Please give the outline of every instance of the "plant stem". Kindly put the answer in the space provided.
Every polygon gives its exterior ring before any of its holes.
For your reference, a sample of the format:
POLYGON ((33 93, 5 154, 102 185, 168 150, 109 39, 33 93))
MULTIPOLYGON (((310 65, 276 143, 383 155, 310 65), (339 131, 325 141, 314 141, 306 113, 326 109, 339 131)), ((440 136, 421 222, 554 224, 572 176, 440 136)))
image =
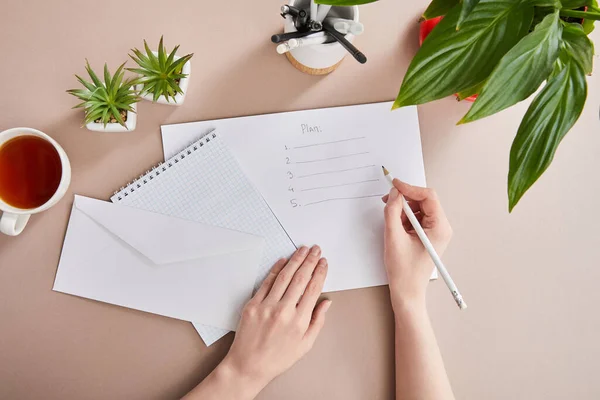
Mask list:
POLYGON ((571 10, 560 10, 560 15, 564 17, 568 17, 585 19, 596 20, 600 20, 600 13, 571 10))

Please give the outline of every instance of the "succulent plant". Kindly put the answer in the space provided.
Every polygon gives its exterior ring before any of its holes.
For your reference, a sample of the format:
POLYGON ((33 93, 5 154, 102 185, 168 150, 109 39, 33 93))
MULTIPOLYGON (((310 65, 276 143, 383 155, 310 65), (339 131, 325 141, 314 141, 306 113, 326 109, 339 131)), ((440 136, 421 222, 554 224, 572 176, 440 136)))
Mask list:
POLYGON ((163 37, 161 36, 158 47, 157 55, 151 51, 146 41, 144 40, 145 55, 142 51, 135 49, 131 49, 134 54, 129 56, 138 64, 139 68, 128 68, 127 70, 137 73, 141 76, 136 80, 136 84, 142 84, 141 95, 152 94, 154 103, 158 100, 160 96, 164 96, 168 103, 170 96, 175 102, 175 96, 179 93, 184 94, 179 85, 180 80, 188 76, 182 73, 183 66, 192 58, 193 54, 186 55, 176 60, 175 56, 180 45, 176 46, 167 56, 167 51, 163 43, 163 37))
POLYGON ((99 79, 86 60, 86 69, 93 83, 91 83, 76 75, 77 80, 83 85, 85 89, 73 89, 66 92, 84 101, 72 108, 84 108, 85 112, 85 124, 96 121, 104 124, 105 128, 110 121, 115 121, 125 127, 127 127, 120 111, 127 111, 134 112, 132 105, 140 100, 133 87, 135 83, 133 79, 124 79, 124 72, 123 70, 125 63, 119 66, 114 75, 111 75, 106 62, 104 66, 104 83, 99 79))

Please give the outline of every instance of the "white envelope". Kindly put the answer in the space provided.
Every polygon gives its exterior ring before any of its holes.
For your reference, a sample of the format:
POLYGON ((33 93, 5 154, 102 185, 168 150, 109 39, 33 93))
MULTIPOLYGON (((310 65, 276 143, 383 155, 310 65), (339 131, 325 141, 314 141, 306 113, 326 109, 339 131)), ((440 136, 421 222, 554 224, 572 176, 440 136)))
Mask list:
POLYGON ((263 238, 249 234, 181 219, 75 195, 74 202, 53 290, 134 309, 235 331, 242 307, 251 296, 264 246, 263 238))

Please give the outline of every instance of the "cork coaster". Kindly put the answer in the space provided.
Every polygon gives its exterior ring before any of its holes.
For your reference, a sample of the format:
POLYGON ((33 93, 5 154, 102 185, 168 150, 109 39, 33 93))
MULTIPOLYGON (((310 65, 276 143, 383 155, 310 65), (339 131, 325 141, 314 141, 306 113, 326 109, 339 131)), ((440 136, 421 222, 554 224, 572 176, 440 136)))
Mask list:
POLYGON ((344 58, 337 63, 329 67, 325 68, 310 68, 302 64, 293 57, 290 52, 286 52, 285 54, 288 59, 293 66, 300 71, 312 75, 324 75, 328 74, 332 72, 340 65, 344 58))

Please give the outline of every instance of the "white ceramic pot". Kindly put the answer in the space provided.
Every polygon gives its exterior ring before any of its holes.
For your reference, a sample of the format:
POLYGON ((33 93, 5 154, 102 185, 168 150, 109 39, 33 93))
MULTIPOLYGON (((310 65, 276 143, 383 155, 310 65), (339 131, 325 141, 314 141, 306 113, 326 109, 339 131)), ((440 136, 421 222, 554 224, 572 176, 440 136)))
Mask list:
POLYGON ((46 134, 36 129, 21 127, 23 128, 13 128, 0 132, 0 146, 11 139, 22 136, 34 136, 42 138, 51 144, 56 150, 60 158, 62 173, 60 182, 55 192, 49 200, 41 206, 31 209, 23 209, 12 206, 0 199, 0 210, 2 213, 0 217, 0 233, 12 236, 17 236, 23 231, 31 215, 42 212, 57 204, 67 191, 71 180, 71 169, 69 160, 65 151, 56 141, 46 134))
POLYGON ((137 103, 133 103, 132 107, 135 112, 127 111, 127 118, 125 122, 126 127, 125 127, 118 123, 110 123, 106 124, 106 126, 102 123, 91 122, 85 125, 87 129, 93 131, 112 133, 123 132, 129 132, 135 130, 137 121, 137 103))
MULTIPOLYGON (((306 68, 298 68, 305 72, 318 75, 332 72, 348 53, 338 42, 328 43, 308 46, 292 49, 289 53, 295 61, 306 68)), ((328 16, 349 19, 359 22, 359 13, 358 6, 346 7, 337 7, 333 6, 328 16)), ((290 0, 289 5, 304 9, 310 9, 310 4, 309 0, 290 0)), ((286 18, 284 25, 284 33, 295 32, 296 28, 290 18, 286 18)), ((344 36, 349 42, 353 42, 355 36, 349 33, 344 36)))
MULTIPOLYGON (((175 102, 171 96, 168 102, 164 95, 160 96, 156 102, 157 103, 170 105, 174 106, 178 106, 183 104, 185 97, 187 93, 191 71, 191 60, 189 60, 182 66, 182 73, 188 75, 180 80, 179 85, 183 92, 175 95, 175 102)), ((153 94, 146 94, 140 96, 144 99, 153 102, 153 94)), ((137 85, 135 90, 141 91, 143 86, 144 85, 137 85)), ((181 57, 175 55, 174 60, 180 59, 181 57)), ((152 52, 156 55, 158 55, 156 51, 152 52)))

